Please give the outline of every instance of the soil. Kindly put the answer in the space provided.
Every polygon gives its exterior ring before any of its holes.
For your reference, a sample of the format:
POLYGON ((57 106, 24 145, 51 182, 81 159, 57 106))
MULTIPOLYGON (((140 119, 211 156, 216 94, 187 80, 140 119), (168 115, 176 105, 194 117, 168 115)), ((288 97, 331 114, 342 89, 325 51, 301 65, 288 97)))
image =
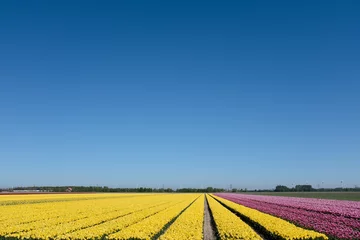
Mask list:
POLYGON ((205 197, 204 214, 204 224, 203 228, 204 240, 216 240, 215 227, 213 225, 210 211, 207 200, 205 197))

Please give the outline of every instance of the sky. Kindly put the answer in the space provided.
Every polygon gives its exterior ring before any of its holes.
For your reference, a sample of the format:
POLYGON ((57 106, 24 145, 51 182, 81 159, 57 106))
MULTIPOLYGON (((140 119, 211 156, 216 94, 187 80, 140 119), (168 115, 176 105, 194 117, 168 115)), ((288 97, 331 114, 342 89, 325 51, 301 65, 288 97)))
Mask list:
POLYGON ((104 185, 112 187, 230 187, 256 189, 273 188, 277 185, 310 184, 314 186, 332 187, 360 185, 360 1, 118 1, 89 1, 1 1, 0 9, 0 187, 43 185, 104 185))

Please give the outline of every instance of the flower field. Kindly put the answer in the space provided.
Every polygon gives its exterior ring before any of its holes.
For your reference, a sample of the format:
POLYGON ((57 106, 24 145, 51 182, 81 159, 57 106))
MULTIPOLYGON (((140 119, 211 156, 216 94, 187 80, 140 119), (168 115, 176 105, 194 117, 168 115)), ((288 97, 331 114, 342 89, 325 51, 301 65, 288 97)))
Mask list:
POLYGON ((267 213, 292 222, 299 226, 300 226, 320 232, 337 239, 360 239, 360 202, 348 201, 317 199, 303 198, 285 197, 267 196, 240 194, 216 194, 216 196, 229 200, 235 203, 267 213))
POLYGON ((205 240, 226 239, 252 239, 257 240, 266 239, 270 240, 287 239, 316 239, 320 240, 335 239, 359 239, 359 203, 340 201, 290 198, 221 193, 216 194, 115 194, 64 194, 12 195, 0 196, 0 239, 117 239, 202 240, 206 236, 205 240), (210 225, 214 232, 212 237, 204 232, 206 223, 210 225), (205 212, 210 214, 211 221, 204 218, 205 212))

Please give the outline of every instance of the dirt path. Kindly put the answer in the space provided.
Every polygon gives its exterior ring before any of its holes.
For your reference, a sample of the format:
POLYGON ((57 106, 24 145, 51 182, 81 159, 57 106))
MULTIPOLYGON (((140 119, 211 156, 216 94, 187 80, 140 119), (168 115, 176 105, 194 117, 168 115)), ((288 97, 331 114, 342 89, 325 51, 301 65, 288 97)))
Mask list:
POLYGON ((215 232, 214 227, 212 223, 212 219, 210 213, 210 211, 206 197, 205 196, 204 214, 204 224, 203 228, 204 240, 216 240, 215 232))

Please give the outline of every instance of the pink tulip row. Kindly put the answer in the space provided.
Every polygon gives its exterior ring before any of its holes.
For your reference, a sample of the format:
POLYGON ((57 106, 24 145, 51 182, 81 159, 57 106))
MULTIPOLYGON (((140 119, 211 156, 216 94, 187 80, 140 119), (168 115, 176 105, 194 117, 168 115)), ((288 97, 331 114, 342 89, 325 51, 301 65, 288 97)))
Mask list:
MULTIPOLYGON (((252 195, 247 195, 243 194, 241 199, 247 199, 275 204, 283 206, 287 206, 297 208, 299 208, 311 211, 315 211, 337 215, 347 217, 360 219, 360 202, 352 201, 326 200, 328 199, 301 198, 289 197, 268 196, 252 195)), ((233 194, 234 196, 239 195, 237 194, 233 194)))
MULTIPOLYGON (((343 211, 339 210, 342 200, 337 203, 330 203, 324 208, 317 205, 322 201, 313 201, 312 207, 306 203, 312 201, 305 198, 303 202, 301 198, 278 197, 238 194, 215 194, 218 196, 240 204, 293 222, 298 225, 321 232, 333 237, 343 239, 360 239, 360 221, 358 218, 350 217, 351 214, 339 214, 344 212, 348 213, 348 210, 343 211), (330 212, 331 207, 328 205, 332 205, 335 210, 334 213, 330 212)), ((355 207, 353 209, 354 213, 353 215, 358 216, 360 210, 355 207)), ((347 202, 345 208, 351 208, 347 202)), ((324 200, 325 203, 328 200, 324 200)))

